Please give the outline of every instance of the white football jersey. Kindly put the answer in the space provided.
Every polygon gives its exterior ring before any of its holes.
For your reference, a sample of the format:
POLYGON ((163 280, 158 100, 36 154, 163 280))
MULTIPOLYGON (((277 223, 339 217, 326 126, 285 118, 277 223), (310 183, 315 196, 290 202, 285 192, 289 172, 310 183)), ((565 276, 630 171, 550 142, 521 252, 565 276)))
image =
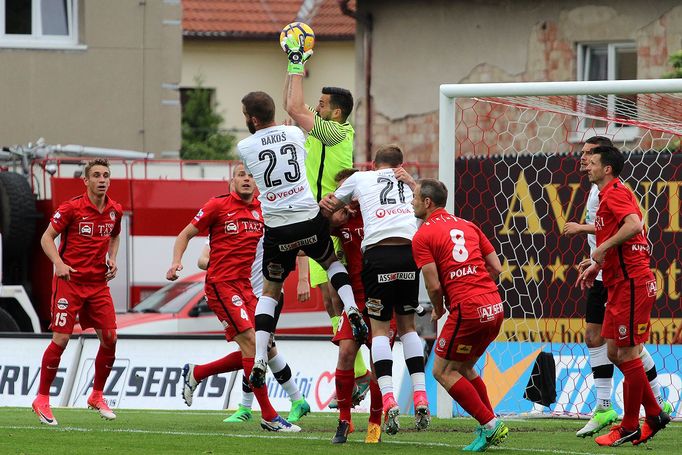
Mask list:
POLYGON ((252 174, 260 193, 259 198, 261 205, 265 224, 269 227, 277 227, 305 221, 313 218, 319 213, 319 207, 312 193, 306 177, 305 162, 306 154, 304 133, 296 126, 279 125, 260 130, 238 143, 238 153, 248 171, 252 174))
MULTIPOLYGON (((599 204, 599 190, 597 184, 592 184, 588 197, 586 207, 586 219, 585 217, 586 224, 590 224, 594 225, 596 214, 599 204)), ((596 236, 592 233, 587 235, 588 244, 590 248, 590 256, 596 248, 596 236)), ((601 269, 596 277, 596 280, 602 281, 602 272, 601 269)))
POLYGON ((358 199, 364 223, 364 238, 361 245, 363 250, 387 238, 398 237, 411 240, 416 232, 417 226, 412 205, 413 194, 409 186, 397 180, 392 168, 373 171, 357 172, 344 181, 341 187, 336 190, 335 196, 347 204, 353 199, 358 199))
POLYGON ((258 243, 256 251, 256 255, 253 263, 251 269, 251 276, 250 280, 253 292, 256 297, 259 298, 262 296, 263 282, 263 273, 262 269, 263 257, 263 237, 261 237, 258 243))

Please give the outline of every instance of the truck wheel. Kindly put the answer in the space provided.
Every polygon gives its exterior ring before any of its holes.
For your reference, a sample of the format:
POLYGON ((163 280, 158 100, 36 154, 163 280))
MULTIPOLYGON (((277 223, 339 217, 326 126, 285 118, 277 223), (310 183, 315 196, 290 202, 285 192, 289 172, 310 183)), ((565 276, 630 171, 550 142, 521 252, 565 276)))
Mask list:
POLYGON ((7 311, 0 307, 0 332, 20 332, 20 328, 16 321, 12 317, 7 311))
POLYGON ((12 270, 11 265, 24 264, 32 247, 35 229, 37 214, 35 206, 35 199, 28 181, 24 176, 13 172, 0 172, 0 231, 2 235, 3 264, 5 265, 5 284, 19 284, 28 270, 12 270))

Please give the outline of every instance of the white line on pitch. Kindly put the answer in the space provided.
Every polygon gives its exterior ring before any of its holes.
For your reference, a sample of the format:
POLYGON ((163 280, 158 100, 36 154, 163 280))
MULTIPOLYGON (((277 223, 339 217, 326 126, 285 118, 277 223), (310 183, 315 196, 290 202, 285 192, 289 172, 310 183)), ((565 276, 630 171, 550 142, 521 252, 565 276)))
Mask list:
MULTIPOLYGON (((140 434, 168 435, 181 436, 216 436, 240 439, 275 439, 280 438, 319 441, 328 441, 328 438, 313 436, 304 436, 296 434, 278 435, 252 435, 233 434, 218 432, 199 432, 177 431, 165 431, 134 429, 99 429, 75 427, 50 427, 42 425, 40 426, 12 426, 2 425, 0 429, 25 430, 38 430, 68 432, 70 431, 79 432, 96 432, 117 433, 140 434)), ((564 455, 592 455, 592 452, 586 452, 568 451, 556 449, 537 449, 514 447, 505 444, 499 449, 523 452, 544 453, 548 453, 564 455)), ((461 445, 442 443, 423 441, 393 441, 384 439, 381 444, 410 445, 457 448, 461 448, 461 445)), ((348 441, 355 443, 362 443, 362 441, 348 441)))

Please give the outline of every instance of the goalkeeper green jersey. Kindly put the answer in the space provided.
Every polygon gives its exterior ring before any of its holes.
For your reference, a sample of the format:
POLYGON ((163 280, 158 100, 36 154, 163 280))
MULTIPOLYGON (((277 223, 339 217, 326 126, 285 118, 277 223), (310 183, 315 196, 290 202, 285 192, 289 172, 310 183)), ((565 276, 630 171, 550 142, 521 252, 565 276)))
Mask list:
POLYGON ((354 129, 348 122, 340 123, 334 121, 322 119, 319 115, 315 114, 314 125, 307 138, 305 145, 307 153, 306 162, 306 173, 309 184, 316 200, 320 201, 323 196, 334 191, 336 187, 335 176, 341 169, 351 168, 353 163, 353 151, 354 129))

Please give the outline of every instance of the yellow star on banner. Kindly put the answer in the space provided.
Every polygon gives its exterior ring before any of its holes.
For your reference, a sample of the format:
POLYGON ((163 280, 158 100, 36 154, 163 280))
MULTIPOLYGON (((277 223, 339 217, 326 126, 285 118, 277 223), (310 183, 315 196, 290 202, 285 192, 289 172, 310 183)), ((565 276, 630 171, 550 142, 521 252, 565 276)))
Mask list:
POLYGON ((486 352, 486 361, 482 372, 482 376, 487 388, 491 406, 493 407, 497 406, 518 381, 521 376, 535 359, 543 347, 541 347, 513 364, 513 365, 503 372, 499 368, 490 353, 486 352))
POLYGON ((527 283, 531 280, 537 282, 541 281, 540 277, 540 273, 542 270, 542 266, 536 262, 535 258, 531 256, 529 259, 527 264, 520 267, 524 270, 524 278, 527 283))
POLYGON ((509 260, 505 258, 504 262, 502 265, 502 271, 499 277, 500 283, 502 283, 506 280, 513 284, 513 274, 516 269, 518 269, 518 266, 509 264, 509 260))
POLYGON ((558 256, 555 260, 554 264, 547 267, 552 273, 552 282, 560 280, 566 283, 566 273, 570 266, 564 265, 558 256))

